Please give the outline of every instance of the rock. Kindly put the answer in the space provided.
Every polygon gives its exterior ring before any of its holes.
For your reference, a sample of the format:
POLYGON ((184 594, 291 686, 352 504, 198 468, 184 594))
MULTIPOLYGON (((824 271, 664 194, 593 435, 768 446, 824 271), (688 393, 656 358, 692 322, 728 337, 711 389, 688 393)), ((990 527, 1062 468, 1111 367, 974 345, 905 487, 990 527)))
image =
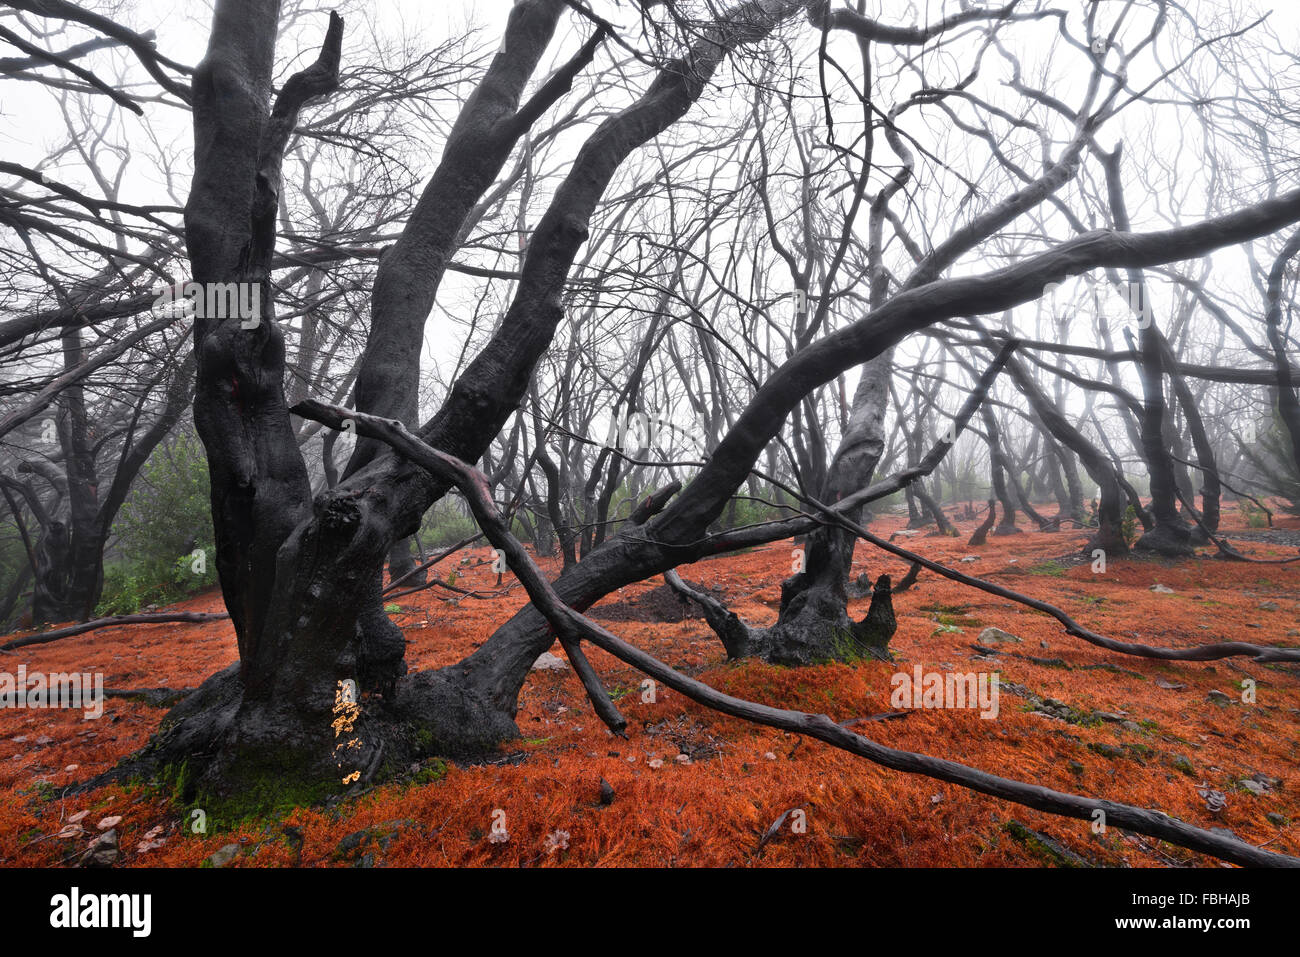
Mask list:
POLYGON ((1131 720, 1125 720, 1121 722, 1121 727, 1131 732, 1141 732, 1141 726, 1131 720))
POLYGON ((614 789, 607 780, 601 777, 600 782, 599 801, 602 806, 609 806, 613 802, 615 795, 614 789))
MULTIPOLYGON (((388 820, 348 834, 342 838, 336 846, 335 858, 346 858, 352 856, 365 845, 370 844, 385 852, 401 831, 419 828, 418 822, 411 818, 388 820)), ((372 855, 373 848, 366 852, 372 855)), ((372 866, 355 864, 353 866, 372 866)))
POLYGON ((343 837, 336 846, 336 854, 343 856, 351 853, 360 847, 367 834, 367 830, 360 830, 349 834, 343 837))
POLYGON ((1257 607, 1261 610, 1272 612, 1279 610, 1279 606, 1276 602, 1270 601, 1265 601, 1260 603, 1257 607))
POLYGON ((1076 760, 1072 760, 1068 762, 1069 770, 1077 776, 1082 776, 1085 770, 1085 766, 1080 762, 1076 760))
POLYGON ((563 830, 556 830, 548 834, 544 843, 544 849, 547 854, 552 854, 569 848, 570 833, 563 830))
POLYGON ((993 627, 988 627, 979 633, 978 640, 979 644, 1002 643, 1021 643, 1022 639, 1004 630, 993 627))
POLYGON ((1218 690, 1211 690, 1207 696, 1208 700, 1217 704, 1224 705, 1231 703, 1232 699, 1226 694, 1218 690))
POLYGON ((239 853, 241 849, 239 844, 232 843, 224 846, 207 858, 212 867, 217 868, 223 867, 230 863, 239 853))
POLYGON ((107 868, 112 866, 117 860, 120 854, 118 833, 110 828, 92 841, 88 849, 79 860, 79 867, 107 868))
POLYGON ((1151 586, 1150 591, 1162 594, 1173 594, 1175 590, 1159 583, 1157 583, 1151 586))
POLYGON ((1250 780, 1261 786, 1267 791, 1273 791, 1280 787, 1282 782, 1279 778, 1269 776, 1261 772, 1257 772, 1251 775, 1250 780))
POLYGON ((1166 690, 1183 690, 1187 687, 1183 684, 1169 681, 1161 677, 1156 677, 1155 682, 1156 686, 1166 690))
POLYGON ((978 556, 970 555, 972 556, 965 556, 958 560, 961 563, 971 563, 975 562, 979 560, 978 556))
POLYGON ((1106 722, 1115 723, 1120 723, 1125 720, 1123 716, 1118 714, 1101 711, 1093 711, 1092 717, 1106 722))
POLYGON ((1009 820, 1003 826, 1003 830, 1033 854, 1046 862, 1058 867, 1074 868, 1091 866, 1089 862, 1048 835, 1030 828, 1016 820, 1009 820))
POLYGON ((1257 796, 1265 795, 1269 791, 1264 785, 1256 781, 1249 779, 1245 779, 1240 782, 1242 788, 1257 796))
POLYGON ((41 735, 36 738, 35 743, 36 745, 41 746, 47 745, 53 743, 54 739, 52 737, 45 735, 41 735))
POLYGON ((1124 756, 1123 749, 1117 746, 1104 743, 1093 742, 1087 745, 1088 749, 1095 753, 1112 760, 1120 758, 1124 756))
POLYGON ((564 660, 549 652, 545 652, 533 663, 532 670, 537 671, 564 671, 568 670, 568 665, 564 660))
POLYGON ((1269 822, 1279 827, 1285 826, 1287 824, 1287 820, 1285 816, 1276 812, 1270 812, 1265 816, 1269 822))
POLYGON ((1227 801, 1226 795, 1222 792, 1208 787, 1198 787, 1197 792, 1204 800, 1208 809, 1213 812, 1217 813, 1221 811, 1226 807, 1227 801))
POLYGON ((1192 762, 1188 757, 1181 755, 1176 755, 1172 761, 1172 766, 1177 770, 1189 776, 1194 774, 1194 768, 1192 762))

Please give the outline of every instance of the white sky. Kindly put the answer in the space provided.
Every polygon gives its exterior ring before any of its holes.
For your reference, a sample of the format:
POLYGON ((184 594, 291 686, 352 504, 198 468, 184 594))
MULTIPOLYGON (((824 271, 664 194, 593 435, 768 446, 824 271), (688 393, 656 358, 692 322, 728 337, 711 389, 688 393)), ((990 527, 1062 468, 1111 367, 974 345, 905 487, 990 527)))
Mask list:
MULTIPOLYGON (((465 24, 479 25, 485 49, 494 49, 510 7, 504 0, 386 0, 345 4, 342 9, 348 23, 344 51, 345 69, 359 65, 357 54, 370 47, 368 35, 384 43, 406 43, 415 48, 461 34, 465 24)), ((29 83, 0 81, 0 153, 33 166, 65 139, 65 128, 50 90, 29 83)), ((174 59, 194 65, 204 55, 211 5, 195 0, 136 0, 119 17, 137 31, 156 30, 160 49, 174 59)), ((479 294, 482 284, 452 274, 445 283, 426 335, 427 365, 447 372, 463 341, 463 318, 468 302, 479 294)), ((1195 0, 1188 6, 1208 33, 1217 16, 1266 13, 1286 49, 1300 49, 1300 3, 1277 0, 1195 0)), ((1196 132, 1173 125, 1168 115, 1134 110, 1101 133, 1102 145, 1146 139, 1176 149, 1180 134, 1196 132)), ((303 17, 296 28, 280 38, 280 78, 314 58, 327 21, 323 8, 303 17)), ((1022 58, 1028 76, 1061 54, 1053 45, 1054 24, 1019 24, 1006 32, 1008 46, 1022 58)), ((170 145, 186 171, 179 179, 182 202, 188 178, 189 118, 185 112, 150 104, 147 123, 162 143, 170 145)), ((957 8, 953 3, 869 0, 868 11, 890 23, 928 22, 957 8)), ((159 177, 145 162, 134 163, 124 182, 124 201, 144 203, 166 202, 159 192, 159 177)), ((110 113, 121 129, 121 139, 143 158, 153 157, 154 146, 144 134, 145 122, 116 107, 110 113)), ((632 3, 593 0, 590 6, 623 28, 622 34, 634 42, 639 35, 639 18, 632 3)), ((569 15, 550 51, 554 62, 567 56, 590 28, 575 15, 569 15)), ((969 67, 946 53, 924 62, 928 77, 952 82, 969 67)), ((731 76, 719 75, 719 89, 708 91, 693 113, 706 116, 727 110, 731 76)), ((1162 228, 1170 223, 1137 194, 1131 210, 1135 228, 1162 228)), ((129 57, 104 50, 84 60, 109 77, 115 62, 130 62, 133 76, 143 75, 129 57)), ((70 157, 58 167, 58 177, 73 185, 92 186, 70 157)), ((1077 99, 1076 77, 1066 72, 1050 91, 1070 103, 1077 99)), ((1081 36, 1081 0, 1063 0, 1073 34, 1081 36)), ((856 65, 856 54, 848 37, 837 36, 834 48, 843 63, 856 65)), ((815 49, 816 33, 802 18, 790 33, 815 49)), ((441 143, 429 142, 422 176, 426 179, 435 166, 441 143)), ((49 41, 56 50, 85 36, 78 33, 49 41)), ((110 102, 101 96, 94 104, 97 118, 109 115, 110 102)), ((1103 2, 1103 22, 1123 5, 1117 0, 1103 2)), ((1199 218, 1198 198, 1187 199, 1187 218, 1199 218)), ((997 264, 976 262, 957 267, 958 273, 997 264)), ((559 147, 576 151, 580 136, 574 134, 559 147)), ((904 95, 916 86, 910 75, 899 89, 904 95)), ((534 198, 533 209, 544 209, 545 193, 534 198)), ((925 127, 911 126, 909 132, 925 137, 925 127)), ((606 53, 596 66, 610 63, 606 53)), ((141 87, 151 94, 156 86, 141 87)))

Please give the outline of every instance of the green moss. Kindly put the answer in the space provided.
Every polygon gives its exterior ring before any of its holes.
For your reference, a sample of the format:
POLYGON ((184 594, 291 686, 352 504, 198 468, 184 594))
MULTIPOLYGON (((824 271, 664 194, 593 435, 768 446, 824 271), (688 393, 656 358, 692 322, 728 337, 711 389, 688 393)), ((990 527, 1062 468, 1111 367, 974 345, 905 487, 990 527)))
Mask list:
POLYGON ((294 765, 300 763, 274 751, 268 754, 248 754, 225 772, 220 793, 203 783, 188 761, 162 767, 154 779, 153 786, 177 807, 202 809, 206 816, 208 832, 230 830, 249 822, 259 822, 268 817, 279 817, 297 808, 320 804, 329 798, 346 792, 341 780, 322 781, 293 773, 294 765))
POLYGON ((442 780, 448 772, 448 766, 445 761, 435 758, 430 761, 413 776, 412 783, 419 785, 425 785, 442 780))
POLYGON ((1059 844, 1015 821, 1008 821, 1002 829, 1033 854, 1044 861, 1059 867, 1072 868, 1087 866, 1085 862, 1059 844))

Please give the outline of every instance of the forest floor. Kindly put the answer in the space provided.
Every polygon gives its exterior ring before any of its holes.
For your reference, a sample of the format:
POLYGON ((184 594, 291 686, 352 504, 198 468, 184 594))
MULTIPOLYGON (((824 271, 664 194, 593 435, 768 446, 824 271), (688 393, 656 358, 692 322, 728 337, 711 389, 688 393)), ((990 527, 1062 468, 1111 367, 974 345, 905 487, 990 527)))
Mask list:
MULTIPOLYGON (((1030 810, 924 777, 888 770, 818 742, 715 714, 662 687, 645 702, 639 673, 593 648, 589 655, 629 723, 627 739, 613 738, 594 715, 572 671, 533 671, 523 690, 517 722, 523 734, 492 763, 469 766, 431 764, 407 782, 382 785, 340 803, 238 822, 207 820, 207 834, 192 834, 192 809, 175 805, 158 788, 113 786, 73 797, 64 791, 145 744, 166 709, 112 697, 98 721, 76 711, 0 710, 0 865, 49 865, 75 861, 102 830, 115 829, 121 839, 117 866, 197 866, 215 854, 224 866, 650 865, 771 866, 1216 866, 1219 862, 1146 837, 1030 810), (612 802, 600 803, 602 778, 613 788, 612 802), (791 808, 794 813, 764 841, 768 829, 791 808), (492 840, 495 820, 509 838, 492 840)), ((890 646, 897 661, 787 669, 754 662, 730 663, 705 623, 662 592, 662 578, 626 587, 594 607, 593 618, 672 665, 734 695, 845 720, 891 712, 891 675, 914 670, 1000 673, 1000 714, 986 721, 974 710, 912 710, 902 718, 856 724, 853 729, 889 746, 954 759, 993 773, 1066 791, 1151 807, 1279 852, 1300 855, 1300 668, 1237 659, 1169 664, 1107 652, 1070 637, 1049 617, 923 571, 914 587, 894 599, 900 627, 890 646), (989 625, 1021 638, 985 655, 972 646, 989 625), (1242 702, 1249 678, 1255 682, 1255 703, 1242 702)), ((1112 560, 1101 574, 1078 553, 1087 537, 1081 530, 992 537, 984 548, 964 544, 977 522, 964 521, 959 539, 915 535, 904 546, 970 573, 1053 602, 1093 630, 1124 640, 1179 647, 1223 640, 1300 645, 1300 566, 1219 561, 1211 547, 1192 560, 1112 560)), ((120 626, 0 655, 3 672, 103 672, 107 688, 192 687, 237 658, 230 622, 120 626)), ((517 584, 502 596, 453 602, 437 587, 398 599, 411 670, 452 664, 474 649, 527 598, 517 584)), ((751 625, 775 621, 781 582, 792 570, 789 541, 684 567, 687 580, 707 585, 751 625)), ((1222 526, 1236 546, 1258 557, 1294 557, 1300 542, 1300 521, 1279 517, 1275 534, 1244 530, 1240 513, 1228 505, 1222 526)), ((458 586, 497 592, 487 549, 454 557, 458 586)), ((862 544, 853 570, 902 577, 908 564, 862 544)), ((222 611, 219 591, 177 606, 193 611, 222 611)), ((896 532, 904 519, 885 514, 872 523, 876 534, 896 532)), ((869 601, 859 598, 849 610, 861 618, 869 601)))

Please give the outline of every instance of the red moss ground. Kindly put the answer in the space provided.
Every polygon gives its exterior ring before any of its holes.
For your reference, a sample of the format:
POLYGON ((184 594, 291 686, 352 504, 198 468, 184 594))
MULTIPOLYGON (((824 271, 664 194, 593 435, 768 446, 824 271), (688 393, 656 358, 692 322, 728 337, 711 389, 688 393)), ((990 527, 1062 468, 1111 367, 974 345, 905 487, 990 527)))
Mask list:
MULTIPOLYGON (((534 672, 524 688, 518 722, 525 738, 504 749, 499 764, 449 768, 439 780, 380 786, 332 808, 301 808, 287 816, 232 823, 210 820, 207 835, 188 833, 185 809, 146 787, 112 787, 76 797, 63 792, 144 744, 165 711, 111 698, 101 720, 84 720, 80 712, 0 710, 0 865, 53 865, 80 855, 104 818, 120 816, 121 866, 195 866, 226 844, 241 846, 231 866, 463 865, 1052 866, 1061 860, 1011 821, 1047 836, 1091 865, 1215 865, 1215 861, 1153 840, 1039 813, 922 777, 886 770, 812 740, 720 716, 660 687, 654 703, 642 703, 639 674, 594 648, 590 655, 629 722, 629 740, 613 738, 595 718, 572 672, 534 672), (760 838, 784 811, 802 808, 807 832, 791 832, 793 817, 765 844, 760 838), (494 811, 503 811, 508 841, 490 841, 494 811), (614 788, 612 804, 598 802, 602 777, 614 788)), ((1167 664, 1107 653, 1069 637, 1048 617, 923 572, 916 586, 897 598, 896 664, 873 662, 791 670, 750 662, 730 665, 703 620, 606 622, 623 637, 729 693, 843 720, 890 711, 890 677, 897 671, 999 671, 1003 687, 999 719, 982 721, 974 711, 916 710, 902 719, 860 724, 856 730, 894 747, 954 758, 990 772, 1070 791, 1157 808, 1200 826, 1227 828, 1246 841, 1300 855, 1300 670, 1242 660, 1167 664), (1038 713, 1007 682, 1086 714, 1101 710, 1127 720, 1074 723, 1038 713), (1024 639, 982 659, 972 646, 985 626, 996 626, 1024 639), (1242 703, 1241 682, 1256 681, 1256 703, 1242 703), (1258 774, 1265 786, 1241 784, 1258 774)), ((963 522, 961 539, 914 537, 910 547, 948 563, 973 554, 979 560, 955 566, 1057 604, 1091 628, 1123 639, 1178 646, 1232 639, 1294 645, 1300 635, 1300 564, 1269 566, 1219 561, 1209 549, 1189 562, 1112 561, 1103 575, 1064 559, 1083 545, 1083 532, 1024 533, 971 550, 964 543, 975 523, 963 522)), ((103 671, 107 687, 193 687, 237 656, 230 623, 118 627, 0 655, 0 671, 103 671)), ((439 588, 398 599, 413 669, 451 664, 469 652, 526 599, 518 585, 505 596, 451 604, 439 588)), ((775 619, 781 581, 790 571, 791 543, 785 542, 682 569, 691 581, 720 587, 733 610, 760 626, 775 619)), ((478 549, 458 571, 458 584, 491 592, 496 579, 478 549)), ((902 576, 907 564, 861 546, 854 569, 902 576)), ((603 601, 628 609, 660 579, 625 588, 603 601)), ((1296 546, 1240 541, 1258 557, 1291 557, 1296 546)), ((222 610, 214 591, 181 606, 196 611, 222 610)), ((902 520, 883 516, 874 528, 893 532, 902 520)), ((1240 528, 1241 517, 1229 507, 1223 527, 1240 528)))

